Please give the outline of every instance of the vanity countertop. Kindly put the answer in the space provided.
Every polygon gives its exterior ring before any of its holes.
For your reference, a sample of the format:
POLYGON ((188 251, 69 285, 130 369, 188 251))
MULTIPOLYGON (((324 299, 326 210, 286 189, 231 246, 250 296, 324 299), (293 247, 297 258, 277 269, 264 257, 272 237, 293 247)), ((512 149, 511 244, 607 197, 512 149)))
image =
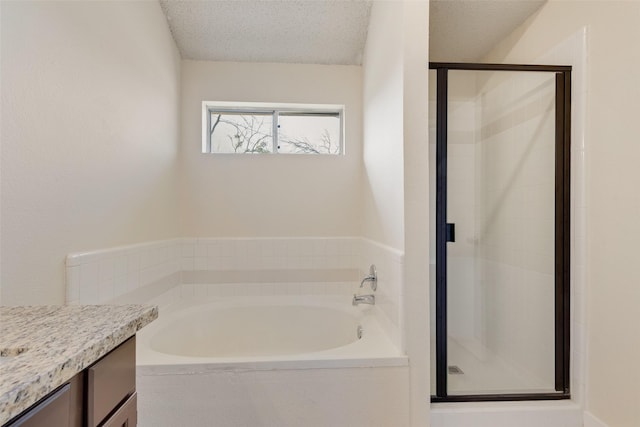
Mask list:
POLYGON ((157 317, 158 313, 157 307, 140 305, 98 306, 46 306, 0 307, 0 426, 16 416, 115 348, 157 317))

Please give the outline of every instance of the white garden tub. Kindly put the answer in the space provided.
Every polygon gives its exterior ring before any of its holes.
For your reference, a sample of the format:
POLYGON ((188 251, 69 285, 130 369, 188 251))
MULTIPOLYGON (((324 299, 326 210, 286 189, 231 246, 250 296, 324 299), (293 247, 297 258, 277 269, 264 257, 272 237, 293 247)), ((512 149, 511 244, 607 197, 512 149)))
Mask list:
POLYGON ((403 426, 408 416, 408 360, 387 337, 376 321, 374 307, 363 305, 352 307, 350 296, 283 296, 192 298, 180 300, 160 310, 159 318, 137 334, 137 381, 141 427, 187 425, 195 427, 212 425, 211 420, 216 419, 215 426, 313 426, 340 425, 403 426))
POLYGON ((372 306, 362 305, 354 307, 347 296, 262 296, 195 299, 183 299, 161 310, 158 319, 137 334, 137 361, 139 368, 201 364, 213 365, 264 368, 303 368, 382 366, 402 366, 407 364, 407 360, 386 336, 376 321, 372 306))

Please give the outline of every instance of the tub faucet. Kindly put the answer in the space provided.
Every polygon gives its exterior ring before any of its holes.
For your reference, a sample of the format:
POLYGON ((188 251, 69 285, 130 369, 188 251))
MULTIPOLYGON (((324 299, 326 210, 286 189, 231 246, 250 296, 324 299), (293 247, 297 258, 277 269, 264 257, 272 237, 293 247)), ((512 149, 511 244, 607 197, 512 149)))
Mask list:
POLYGON ((370 282, 372 290, 375 291, 377 288, 377 273, 375 265, 371 264, 369 271, 369 275, 367 276, 361 281, 360 288, 362 288, 365 282, 370 282))
POLYGON ((373 294, 365 295, 358 295, 354 294, 353 296, 352 305, 356 306, 360 304, 365 304, 374 305, 375 303, 375 297, 373 294))

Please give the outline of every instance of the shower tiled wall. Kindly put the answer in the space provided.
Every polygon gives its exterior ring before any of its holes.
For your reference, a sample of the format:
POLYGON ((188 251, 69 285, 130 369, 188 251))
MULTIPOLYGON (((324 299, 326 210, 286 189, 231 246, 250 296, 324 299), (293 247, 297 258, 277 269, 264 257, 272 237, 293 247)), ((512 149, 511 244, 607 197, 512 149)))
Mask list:
MULTIPOLYGON (((554 261, 552 248, 554 243, 553 211, 555 191, 553 170, 554 164, 554 112, 555 76, 551 74, 494 73, 482 72, 475 75, 475 89, 468 82, 453 82, 471 94, 450 91, 449 118, 456 132, 451 131, 448 143, 449 191, 457 197, 448 199, 448 220, 456 224, 456 244, 448 247, 450 295, 449 335, 471 352, 487 348, 509 364, 518 367, 518 374, 532 384, 553 385, 554 359, 554 261), (467 147, 464 130, 475 121, 478 129, 475 147, 467 147), (475 112, 464 102, 471 98, 476 104, 475 112)), ((579 32, 537 60, 541 64, 573 64, 571 171, 572 175, 571 214, 571 392, 574 399, 580 402, 584 388, 583 373, 584 355, 585 223, 586 219, 584 109, 586 95, 584 69, 584 32, 579 32)), ((462 77, 452 72, 448 82, 462 77)))
POLYGON ((555 73, 540 73, 486 72, 479 76, 479 94, 477 98, 479 112, 478 167, 478 201, 476 261, 476 280, 482 296, 477 303, 484 314, 480 340, 484 346, 508 365, 516 367, 520 380, 527 388, 554 389, 554 300, 555 284, 553 251, 555 239, 554 217, 555 189, 554 173, 555 159, 555 73))

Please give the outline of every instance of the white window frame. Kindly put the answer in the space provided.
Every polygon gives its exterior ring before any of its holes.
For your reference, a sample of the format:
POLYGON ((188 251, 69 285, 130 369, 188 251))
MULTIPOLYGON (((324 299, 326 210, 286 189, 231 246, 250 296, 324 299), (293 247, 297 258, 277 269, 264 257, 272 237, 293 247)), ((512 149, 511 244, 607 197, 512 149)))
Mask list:
POLYGON ((312 155, 328 155, 332 156, 345 154, 344 122, 344 105, 334 104, 301 104, 279 103, 233 102, 224 102, 202 101, 202 153, 207 154, 223 155, 228 154, 245 154, 243 153, 220 153, 212 152, 211 139, 211 112, 230 113, 261 114, 268 113, 272 115, 273 119, 273 135, 272 139, 273 147, 271 153, 261 153, 265 154, 290 155, 299 155, 303 154, 312 155), (340 122, 339 126, 340 130, 339 135, 339 149, 338 153, 282 153, 278 152, 278 116, 285 113, 305 113, 322 115, 323 114, 338 114, 340 122))

